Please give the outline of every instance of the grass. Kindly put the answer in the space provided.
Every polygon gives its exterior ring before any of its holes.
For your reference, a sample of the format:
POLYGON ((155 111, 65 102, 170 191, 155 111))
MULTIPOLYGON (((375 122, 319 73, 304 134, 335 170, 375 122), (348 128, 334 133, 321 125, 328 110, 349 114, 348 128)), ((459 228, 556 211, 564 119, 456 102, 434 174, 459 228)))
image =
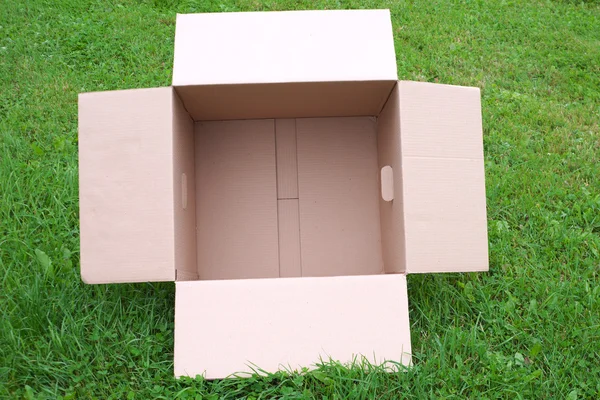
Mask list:
POLYGON ((11 398, 128 398, 325 398, 329 399, 412 398, 600 398, 600 6, 598 2, 558 1, 291 1, 123 1, 28 0, 0 4, 0 396, 11 398), (93 286, 83 285, 78 274, 77 99, 78 92, 170 85, 175 12, 228 11, 363 7, 392 9, 399 76, 407 79, 482 87, 491 267, 489 273, 409 276, 409 296, 415 367, 405 373, 385 374, 375 368, 349 368, 328 362, 312 373, 277 374, 240 380, 175 380, 172 375, 174 285, 170 283, 93 286))

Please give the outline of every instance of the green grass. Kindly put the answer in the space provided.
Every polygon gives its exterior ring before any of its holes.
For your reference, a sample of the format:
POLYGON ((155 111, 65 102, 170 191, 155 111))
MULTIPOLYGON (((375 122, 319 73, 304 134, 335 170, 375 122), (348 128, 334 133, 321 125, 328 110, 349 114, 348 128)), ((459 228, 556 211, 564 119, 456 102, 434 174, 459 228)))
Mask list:
POLYGON ((0 396, 11 398, 271 398, 490 398, 600 398, 600 6, 598 2, 558 1, 461 1, 196 1, 30 1, 0 4, 0 396), (78 92, 170 85, 175 12, 191 12, 363 7, 392 9, 399 76, 407 79, 482 87, 491 267, 489 273, 409 276, 409 295, 415 368, 391 375, 328 363, 311 373, 223 381, 175 380, 172 375, 174 284, 84 285, 79 278, 77 143, 77 96, 78 92))

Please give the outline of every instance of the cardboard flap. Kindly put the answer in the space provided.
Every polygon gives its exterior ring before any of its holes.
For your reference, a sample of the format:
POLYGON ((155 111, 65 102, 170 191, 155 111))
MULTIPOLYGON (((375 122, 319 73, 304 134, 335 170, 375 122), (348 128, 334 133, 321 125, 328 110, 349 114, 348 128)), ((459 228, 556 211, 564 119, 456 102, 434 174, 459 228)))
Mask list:
POLYGON ((174 57, 173 86, 298 82, 397 80, 397 71, 391 21, 389 10, 337 10, 333 11, 307 11, 183 14, 177 16, 174 57))
POLYGON ((161 281, 175 280, 174 212, 173 123, 173 88, 164 88, 88 93, 79 95, 79 158, 81 258, 81 273, 83 281, 90 283, 161 281))
POLYGON ((380 364, 388 360, 410 365, 411 355, 406 276, 390 275, 315 278, 284 278, 249 280, 176 282, 175 323, 175 376, 190 376, 203 375, 209 379, 223 378, 235 373, 247 373, 259 368, 271 373, 281 369, 300 369, 330 358, 343 362, 351 362, 354 356, 363 355, 373 363, 380 364))
POLYGON ((399 82, 399 105, 402 163, 402 203, 404 215, 405 256, 406 273, 488 271, 488 250, 485 185, 480 90, 476 88, 413 82, 399 82))

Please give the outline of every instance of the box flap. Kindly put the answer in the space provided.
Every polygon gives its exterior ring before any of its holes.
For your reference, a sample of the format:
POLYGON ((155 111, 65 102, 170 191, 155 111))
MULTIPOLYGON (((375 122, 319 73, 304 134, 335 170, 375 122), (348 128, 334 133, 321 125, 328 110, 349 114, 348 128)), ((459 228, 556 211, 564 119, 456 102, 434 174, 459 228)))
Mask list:
POLYGON ((399 82, 397 91, 392 92, 400 110, 401 184, 402 203, 393 206, 403 211, 404 231, 402 235, 405 239, 406 273, 488 271, 488 246, 485 183, 480 92, 478 88, 414 82, 399 82))
POLYGON ((315 278, 284 278, 249 280, 177 282, 175 310, 175 376, 203 375, 209 379, 223 378, 235 373, 251 372, 253 368, 260 368, 270 373, 281 369, 298 369, 302 367, 312 367, 322 359, 327 360, 331 358, 343 362, 351 362, 354 356, 363 355, 373 363, 380 364, 388 360, 410 365, 411 355, 406 277, 400 274, 390 275, 315 278))
POLYGON ((193 170, 189 171, 189 160, 194 150, 185 157, 183 148, 191 146, 177 137, 186 136, 183 131, 193 129, 192 121, 186 113, 178 112, 174 117, 174 108, 181 108, 172 87, 163 88, 84 93, 79 96, 79 175, 81 262, 81 278, 88 283, 101 283, 163 281, 175 280, 176 265, 195 263, 195 245, 183 242, 174 244, 178 232, 195 227, 182 221, 190 216, 184 212, 174 212, 174 200, 178 199, 179 209, 185 201, 181 197, 181 177, 187 172, 193 186, 193 170))
POLYGON ((181 14, 177 16, 174 57, 173 86, 226 84, 347 81, 397 80, 397 70, 391 21, 389 10, 336 10, 332 11, 307 11, 181 14))

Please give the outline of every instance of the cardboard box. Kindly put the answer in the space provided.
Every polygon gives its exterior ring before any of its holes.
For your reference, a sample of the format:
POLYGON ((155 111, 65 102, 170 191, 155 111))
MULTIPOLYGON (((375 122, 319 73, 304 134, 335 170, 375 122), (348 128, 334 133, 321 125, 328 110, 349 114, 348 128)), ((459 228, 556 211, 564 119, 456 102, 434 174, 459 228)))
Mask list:
POLYGON ((174 374, 220 378, 258 366, 267 371, 311 366, 322 357, 345 362, 360 354, 375 363, 391 360, 408 365, 411 358, 406 273, 487 271, 488 254, 480 93, 478 88, 398 81, 391 23, 388 10, 354 11, 312 11, 177 15, 173 87, 80 94, 79 103, 81 274, 86 283, 176 281, 174 374))

